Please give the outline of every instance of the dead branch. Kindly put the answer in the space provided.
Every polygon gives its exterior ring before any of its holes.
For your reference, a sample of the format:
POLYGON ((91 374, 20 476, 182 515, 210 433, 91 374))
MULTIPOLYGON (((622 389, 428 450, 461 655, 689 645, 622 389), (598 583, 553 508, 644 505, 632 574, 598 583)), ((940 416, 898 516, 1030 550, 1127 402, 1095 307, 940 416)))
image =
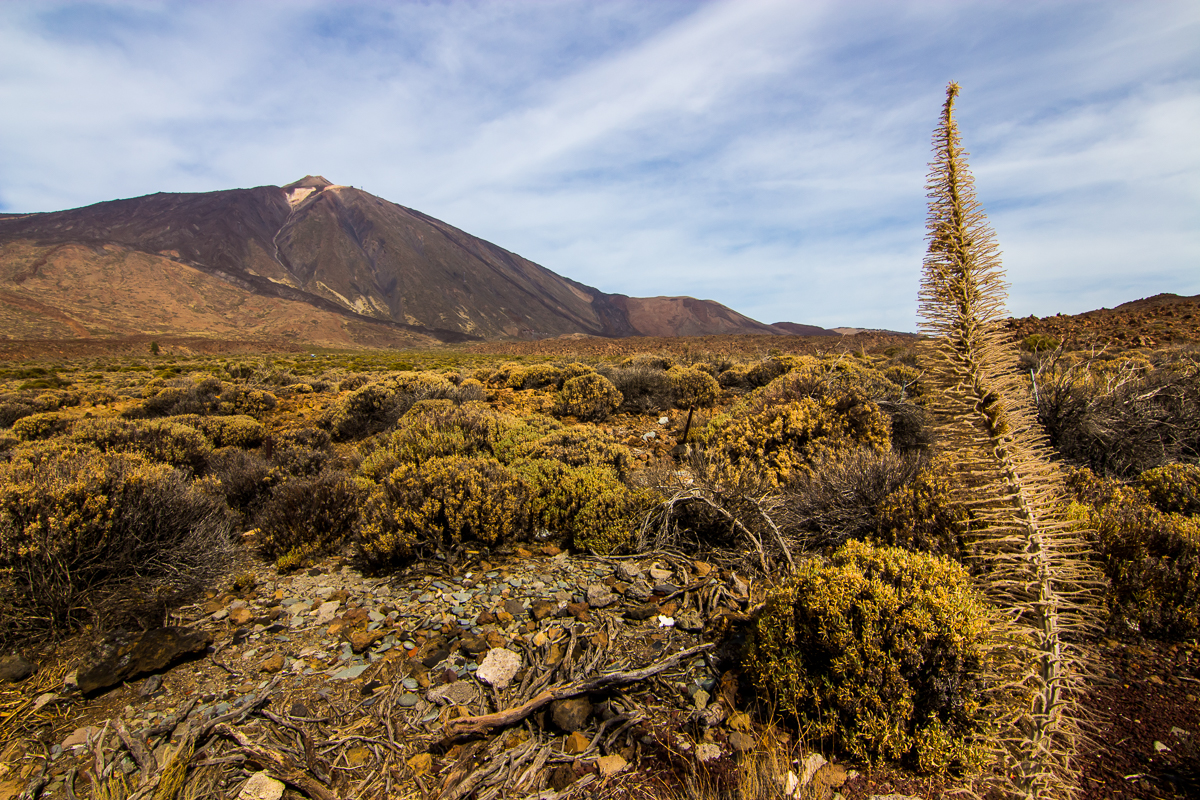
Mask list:
POLYGON ((507 726, 522 720, 554 701, 578 696, 610 687, 639 682, 656 675, 697 654, 711 649, 715 645, 709 643, 687 649, 638 670, 605 673, 589 679, 548 688, 520 706, 492 714, 449 720, 444 727, 444 735, 447 740, 465 735, 480 734, 497 727, 507 726))
POLYGON ((225 723, 220 723, 212 728, 214 734, 224 736, 237 742, 240 751, 247 759, 259 765, 273 777, 302 791, 314 800, 339 800, 337 795, 322 785, 310 775, 291 764, 279 753, 265 747, 255 745, 244 734, 225 723))

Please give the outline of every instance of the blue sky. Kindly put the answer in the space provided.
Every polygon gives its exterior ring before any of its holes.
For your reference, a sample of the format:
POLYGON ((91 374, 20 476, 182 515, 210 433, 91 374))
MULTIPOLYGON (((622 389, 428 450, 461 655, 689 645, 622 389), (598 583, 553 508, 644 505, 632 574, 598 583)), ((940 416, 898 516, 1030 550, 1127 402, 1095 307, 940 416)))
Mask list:
POLYGON ((161 191, 200 191, 288 183, 311 172, 415 208, 601 290, 643 296, 682 294, 717 300, 757 319, 914 330, 923 241, 929 143, 948 80, 961 82, 958 117, 981 199, 998 236, 1011 286, 1009 308, 1014 315, 1075 313, 1163 292, 1200 294, 1200 4, 1193 2, 890 2, 603 0, 372 3, 324 2, 57 3, 4 0, 0 16, 0 212, 49 211, 161 191))

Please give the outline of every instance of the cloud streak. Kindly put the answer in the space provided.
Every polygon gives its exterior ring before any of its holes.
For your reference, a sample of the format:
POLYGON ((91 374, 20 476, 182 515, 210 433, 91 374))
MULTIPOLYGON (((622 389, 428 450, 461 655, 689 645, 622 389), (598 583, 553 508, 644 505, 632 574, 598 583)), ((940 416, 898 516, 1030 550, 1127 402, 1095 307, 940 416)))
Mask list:
POLYGON ((429 213, 585 283, 633 295, 689 294, 718 300, 758 319, 913 329, 921 258, 928 142, 948 79, 964 84, 958 111, 980 191, 1005 252, 1014 314, 1074 312, 1164 291, 1200 293, 1200 148, 1192 140, 1200 122, 1200 11, 1191 3, 798 3, 781 0, 489 3, 10 3, 0 4, 0 104, 11 112, 0 117, 0 211, 52 210, 158 191, 203 191, 290 181, 313 172, 429 213))

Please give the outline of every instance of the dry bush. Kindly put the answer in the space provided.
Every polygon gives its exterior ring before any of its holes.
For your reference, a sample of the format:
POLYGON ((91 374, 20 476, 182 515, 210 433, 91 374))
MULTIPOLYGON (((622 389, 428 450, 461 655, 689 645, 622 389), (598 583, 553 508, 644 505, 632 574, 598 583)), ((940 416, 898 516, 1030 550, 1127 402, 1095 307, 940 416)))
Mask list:
POLYGON ((811 471, 805 472, 782 488, 782 504, 775 521, 804 544, 806 550, 839 546, 849 539, 867 539, 878 534, 881 523, 881 509, 888 505, 892 510, 899 504, 894 497, 912 485, 922 466, 921 457, 870 447, 855 447, 824 457, 812 465, 811 471))
POLYGON ((1077 362, 1066 356, 1047 360, 1034 379, 1038 416, 1052 443, 1064 457, 1099 474, 1131 479, 1147 469, 1173 462, 1196 462, 1200 457, 1200 367, 1193 352, 1157 354, 1154 362, 1137 356, 1103 361, 1097 358, 1077 362))
POLYGON ((960 561, 967 551, 968 516, 962 508, 955 504, 952 493, 954 487, 949 460, 943 456, 937 458, 889 494, 878 507, 875 537, 882 544, 899 547, 912 551, 941 555, 960 561))
POLYGON ((266 430, 262 423, 248 415, 214 416, 203 416, 191 414, 169 417, 166 421, 185 425, 201 432, 210 439, 215 447, 226 447, 254 448, 261 445, 266 435, 266 430))
POLYGON ((0 640, 42 632, 64 634, 87 622, 102 625, 127 621, 147 606, 167 603, 206 584, 222 571, 232 552, 230 512, 221 504, 191 486, 179 472, 131 453, 103 453, 81 444, 54 442, 23 446, 8 463, 0 464, 0 605, 5 621, 0 640))
POLYGON ((243 521, 252 519, 260 508, 272 485, 269 464, 256 453, 236 447, 224 447, 214 451, 209 458, 207 472, 209 478, 216 481, 220 495, 231 509, 239 513, 243 521))
POLYGON ((384 380, 364 384, 337 400, 322 418, 322 426, 329 430, 335 441, 362 438, 388 429, 416 403, 426 400, 448 400, 455 403, 464 403, 483 399, 485 393, 480 385, 465 383, 458 387, 444 375, 432 372, 400 372, 384 380))
POLYGON ((744 669, 765 702, 797 720, 802 737, 812 741, 827 741, 859 758, 902 760, 922 772, 975 771, 983 765, 987 724, 979 701, 989 622, 986 607, 963 567, 947 559, 849 541, 826 562, 815 558, 802 563, 791 579, 769 594, 747 646, 744 669))
POLYGON ((619 367, 605 366, 600 369, 600 373, 609 380, 621 395, 621 410, 634 413, 642 413, 671 407, 674 396, 674 387, 667 371, 658 365, 658 359, 648 362, 629 363, 619 367))
POLYGON ((327 472, 312 478, 297 478, 280 483, 272 490, 259 515, 260 547, 264 555, 275 559, 279 569, 292 569, 308 565, 317 556, 337 552, 351 534, 358 519, 362 490, 345 473, 327 472))

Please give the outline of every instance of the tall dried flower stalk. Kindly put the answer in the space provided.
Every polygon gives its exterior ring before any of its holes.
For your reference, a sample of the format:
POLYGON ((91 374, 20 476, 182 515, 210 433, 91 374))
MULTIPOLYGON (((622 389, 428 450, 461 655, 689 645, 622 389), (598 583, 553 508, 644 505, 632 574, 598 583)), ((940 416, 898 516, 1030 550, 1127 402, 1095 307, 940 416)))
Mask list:
POLYGON ((1095 580, 1082 540, 1057 516, 1064 496, 1061 474, 1049 459, 1049 446, 1039 426, 1019 369, 1016 351, 1001 329, 1007 290, 995 237, 977 200, 953 113, 958 84, 950 83, 941 122, 932 139, 935 154, 928 180, 927 252, 919 298, 923 332, 933 337, 930 371, 941 389, 934 404, 939 446, 950 453, 957 465, 955 501, 970 512, 973 532, 972 559, 987 592, 1011 624, 1007 651, 1009 696, 1022 699, 1001 723, 998 743, 1011 792, 1027 798, 1072 794, 1072 755, 1080 734, 1077 702, 1088 661, 1082 647, 1095 580))

